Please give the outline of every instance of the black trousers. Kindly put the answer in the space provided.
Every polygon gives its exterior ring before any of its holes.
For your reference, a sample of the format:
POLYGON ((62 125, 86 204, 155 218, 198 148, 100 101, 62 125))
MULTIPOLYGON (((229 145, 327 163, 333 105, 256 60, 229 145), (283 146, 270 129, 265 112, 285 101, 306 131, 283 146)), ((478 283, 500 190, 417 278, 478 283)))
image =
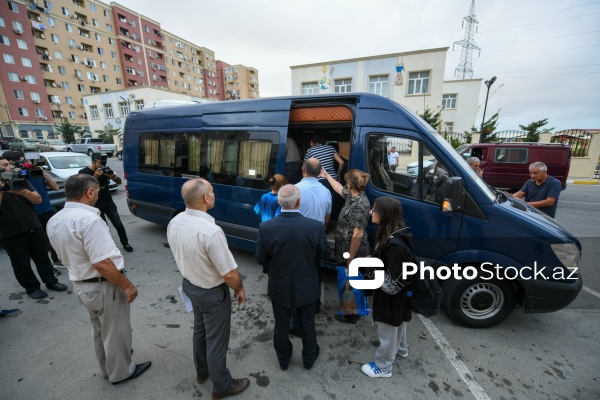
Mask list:
MULTIPOLYGON (((49 219, 56 213, 52 210, 45 213, 39 214, 37 215, 39 220, 42 225, 44 232, 45 234, 47 225, 49 219)), ((56 252, 55 251, 52 247, 48 238, 46 234, 48 248, 50 252, 51 258, 53 262, 57 262, 60 260, 59 259, 56 252)))
POLYGON ((40 289, 40 283, 34 273, 31 266, 30 259, 34 261, 38 273, 41 279, 47 286, 58 282, 58 279, 54 276, 51 262, 48 256, 47 237, 42 227, 38 229, 12 236, 3 240, 3 245, 9 256, 15 276, 20 285, 29 293, 33 292, 40 289))
MULTIPOLYGON (((289 337, 289 330, 292 311, 292 307, 286 307, 272 301, 275 324, 273 337, 275 350, 280 364, 285 365, 289 364, 292 354, 293 347, 289 337)), ((303 348, 302 353, 303 362, 312 362, 316 356, 318 347, 316 337, 316 331, 315 318, 318 301, 310 304, 294 308, 298 315, 301 324, 303 348)))
POLYGON ((101 212, 100 216, 106 223, 106 216, 109 219, 117 231, 120 241, 122 245, 128 244, 128 240, 126 232, 123 224, 121 221, 116 205, 112 202, 106 205, 96 206, 101 212))

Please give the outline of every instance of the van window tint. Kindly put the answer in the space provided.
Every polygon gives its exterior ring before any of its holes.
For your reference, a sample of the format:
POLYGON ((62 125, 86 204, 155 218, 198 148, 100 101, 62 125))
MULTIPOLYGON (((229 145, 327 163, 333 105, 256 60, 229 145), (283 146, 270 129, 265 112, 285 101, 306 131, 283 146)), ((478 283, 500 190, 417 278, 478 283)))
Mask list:
POLYGON ((437 203, 436 197, 439 190, 447 180, 450 175, 445 165, 436 159, 430 150, 420 142, 411 138, 380 134, 369 134, 368 139, 368 172, 371 176, 370 184, 380 190, 430 202, 437 203), (395 169, 390 166, 390 154, 393 146, 398 154, 397 165, 395 169), (422 154, 418 155, 420 148, 422 154))
POLYGON ((279 134, 275 132, 257 132, 237 131, 232 132, 170 133, 165 134, 149 133, 140 136, 139 168, 140 172, 145 173, 179 177, 184 176, 199 176, 213 183, 262 189, 269 189, 268 178, 274 174, 279 134))
POLYGON ((495 150, 494 161, 498 163, 519 163, 523 164, 527 162, 528 156, 528 149, 506 148, 499 148, 495 150))

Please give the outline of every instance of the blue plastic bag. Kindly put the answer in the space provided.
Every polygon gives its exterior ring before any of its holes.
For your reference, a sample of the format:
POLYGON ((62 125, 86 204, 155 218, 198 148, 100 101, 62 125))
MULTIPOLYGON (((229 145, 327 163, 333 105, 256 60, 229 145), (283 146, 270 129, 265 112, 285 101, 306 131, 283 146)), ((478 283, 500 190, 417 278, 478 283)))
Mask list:
POLYGON ((337 266, 337 279, 338 295, 340 306, 340 310, 337 314, 344 315, 352 315, 350 314, 365 316, 369 314, 369 307, 367 299, 361 289, 355 289, 349 284, 349 280, 364 280, 363 275, 359 272, 359 277, 347 277, 347 270, 345 266, 337 266))

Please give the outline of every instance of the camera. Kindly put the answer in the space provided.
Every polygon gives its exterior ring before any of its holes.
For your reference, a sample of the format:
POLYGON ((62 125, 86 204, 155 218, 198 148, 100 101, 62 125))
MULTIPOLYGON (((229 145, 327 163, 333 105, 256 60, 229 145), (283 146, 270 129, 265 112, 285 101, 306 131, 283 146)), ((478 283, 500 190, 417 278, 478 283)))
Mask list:
POLYGON ((37 167, 45 165, 45 162, 38 162, 32 163, 20 161, 16 161, 14 164, 14 171, 3 171, 0 177, 0 182, 3 182, 3 190, 20 190, 27 189, 28 185, 26 180, 29 178, 43 177, 43 171, 37 167))
POLYGON ((107 157, 106 155, 102 155, 101 158, 101 162, 102 166, 101 169, 105 175, 112 175, 114 172, 111 168, 107 166, 107 157))

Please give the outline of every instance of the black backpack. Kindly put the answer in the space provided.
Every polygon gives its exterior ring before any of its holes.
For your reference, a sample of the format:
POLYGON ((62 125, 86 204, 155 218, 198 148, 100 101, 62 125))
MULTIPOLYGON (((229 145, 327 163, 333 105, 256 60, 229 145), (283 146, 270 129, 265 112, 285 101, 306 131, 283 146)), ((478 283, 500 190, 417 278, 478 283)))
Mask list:
MULTIPOLYGON (((411 286, 410 290, 407 294, 411 297, 411 304, 413 312, 420 314, 425 317, 429 318, 438 314, 440 309, 443 296, 443 291, 436 279, 430 279, 427 273, 421 280, 419 271, 410 279, 411 286)), ((404 240, 400 238, 392 236, 390 242, 393 241, 411 252, 414 264, 419 265, 413 252, 404 240)))

